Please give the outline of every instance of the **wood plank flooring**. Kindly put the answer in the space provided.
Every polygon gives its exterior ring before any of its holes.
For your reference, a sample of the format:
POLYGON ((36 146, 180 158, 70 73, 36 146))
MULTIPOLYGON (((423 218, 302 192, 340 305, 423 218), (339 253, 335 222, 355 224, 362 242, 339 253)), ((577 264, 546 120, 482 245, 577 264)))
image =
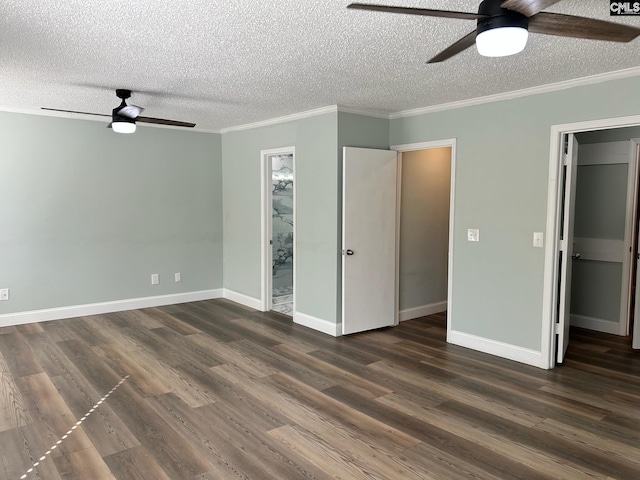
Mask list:
POLYGON ((260 313, 223 299, 27 325, 0 328, 0 479, 85 479, 202 480, 225 479, 501 479, 640 479, 640 354, 632 352, 628 340, 581 330, 573 332, 566 364, 549 372, 446 344, 444 315, 436 315, 402 323, 399 327, 335 339, 292 323, 290 318, 274 313, 260 313))

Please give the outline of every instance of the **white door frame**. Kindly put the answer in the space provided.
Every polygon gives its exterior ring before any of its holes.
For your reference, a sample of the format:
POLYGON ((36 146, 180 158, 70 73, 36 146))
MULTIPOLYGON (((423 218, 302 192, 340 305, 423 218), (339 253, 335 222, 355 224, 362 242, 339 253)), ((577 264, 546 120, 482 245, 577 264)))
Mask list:
POLYGON ((292 154, 293 158, 293 236, 294 240, 293 247, 293 309, 295 313, 296 301, 296 263, 297 259, 296 250, 297 237, 296 233, 297 221, 296 189, 297 187, 295 146, 284 147, 260 151, 261 183, 261 311, 268 311, 272 309, 272 243, 272 193, 271 182, 272 178, 271 171, 270 156, 292 154))
MULTIPOLYGON (((390 147, 391 150, 395 150, 401 153, 410 151, 423 150, 447 147, 451 147, 450 178, 451 176, 450 193, 448 264, 447 309, 447 340, 449 343, 451 336, 451 330, 453 315, 453 299, 452 295, 453 275, 454 241, 454 223, 456 156, 456 138, 426 142, 395 145, 390 147)), ((396 248, 396 303, 397 307, 396 318, 396 324, 398 323, 399 313, 399 268, 400 264, 399 260, 400 248, 399 236, 400 234, 400 204, 402 169, 402 155, 400 155, 400 159, 398 163, 398 173, 397 180, 398 184, 397 193, 397 206, 398 210, 396 228, 397 233, 396 248)))
POLYGON ((564 135, 588 131, 621 128, 640 125, 640 115, 554 125, 551 127, 550 138, 549 173, 547 211, 545 260, 544 271, 541 342, 542 364, 548 368, 553 368, 555 364, 556 334, 556 324, 558 320, 558 313, 556 307, 558 299, 557 284, 559 277, 558 261, 559 257, 560 229, 563 184, 562 180, 563 154, 563 141, 564 135))

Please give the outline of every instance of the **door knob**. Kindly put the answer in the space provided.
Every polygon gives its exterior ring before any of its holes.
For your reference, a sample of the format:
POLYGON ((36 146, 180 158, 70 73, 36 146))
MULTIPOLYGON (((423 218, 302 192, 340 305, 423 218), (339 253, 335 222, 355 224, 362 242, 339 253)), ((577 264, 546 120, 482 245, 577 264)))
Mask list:
POLYGON ((347 249, 346 251, 346 255, 350 256, 354 255, 354 251, 350 249, 347 249))
POLYGON ((574 253, 572 256, 573 259, 579 259, 581 258, 581 254, 579 253, 574 253))

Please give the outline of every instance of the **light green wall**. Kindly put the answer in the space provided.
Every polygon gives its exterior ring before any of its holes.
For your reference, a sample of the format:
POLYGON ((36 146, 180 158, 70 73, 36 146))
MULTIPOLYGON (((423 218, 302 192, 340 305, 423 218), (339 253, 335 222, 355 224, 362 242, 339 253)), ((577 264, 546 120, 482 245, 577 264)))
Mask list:
POLYGON ((389 120, 341 112, 320 115, 274 125, 225 133, 222 142, 224 205, 224 286, 228 289, 259 300, 261 293, 260 261, 260 150, 295 146, 296 217, 296 311, 332 323, 341 322, 341 200, 342 146, 356 146, 374 148, 388 148, 389 120))
POLYGON ((139 126, 135 135, 117 135, 105 127, 107 123, 0 112, 0 287, 11 288, 10 301, 0 303, 0 314, 217 288, 222 288, 222 209, 220 135, 139 126), (160 274, 160 285, 152 286, 149 280, 152 273, 160 274), (173 283, 174 272, 182 272, 182 283, 173 283))
POLYGON ((636 77, 469 107, 395 119, 391 120, 390 145, 458 138, 455 180, 456 195, 455 202, 452 310, 450 319, 453 330, 539 351, 541 351, 544 250, 531 247, 533 231, 544 231, 546 225, 549 164, 550 133, 551 125, 640 114, 640 96, 630 94, 638 89, 639 81, 636 77), (466 242, 467 228, 480 228, 480 243, 466 242))
POLYGON ((343 112, 338 112, 338 145, 340 153, 340 159, 342 159, 342 148, 346 146, 366 148, 389 149, 389 131, 390 121, 386 119, 378 118, 343 112))
POLYGON ((400 227, 399 301, 401 310, 419 307, 447 300, 448 236, 449 222, 451 147, 406 152, 402 153, 402 169, 400 227))
POLYGON ((261 240, 260 221, 261 217, 260 150, 295 146, 296 232, 296 311, 336 323, 339 256, 338 231, 338 190, 337 113, 328 113, 285 123, 223 134, 222 142, 224 209, 224 288, 258 299, 261 295, 261 263, 260 254, 261 240))

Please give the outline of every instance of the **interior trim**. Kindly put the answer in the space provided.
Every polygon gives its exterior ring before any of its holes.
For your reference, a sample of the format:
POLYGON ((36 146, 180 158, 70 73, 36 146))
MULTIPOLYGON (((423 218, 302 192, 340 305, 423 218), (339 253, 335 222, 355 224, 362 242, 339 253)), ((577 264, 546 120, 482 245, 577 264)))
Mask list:
POLYGON ((412 308, 401 310, 399 313, 399 321, 405 321, 447 311, 447 302, 445 299, 444 301, 428 304, 412 308))
POLYGON ((294 312, 293 321, 295 323, 332 336, 337 337, 342 335, 342 323, 335 323, 299 312, 294 312))
POLYGON ((581 315, 571 314, 570 317, 571 326, 574 326, 587 329, 620 336, 626 336, 626 329, 621 327, 620 323, 616 321, 610 321, 603 319, 590 317, 581 315))
POLYGON ((460 346, 473 349, 482 352, 545 369, 550 367, 544 360, 542 352, 512 345, 462 332, 451 330, 447 337, 447 342, 460 346))
POLYGON ((17 325, 54 320, 131 310, 190 302, 220 298, 223 296, 223 288, 199 291, 128 299, 79 305, 10 313, 0 315, 0 327, 17 325))
POLYGON ((549 84, 523 89, 459 101, 412 109, 393 113, 389 115, 389 119, 394 119, 415 116, 490 103, 557 91, 582 86, 596 84, 608 81, 632 77, 640 75, 640 66, 627 69, 605 73, 549 84))
POLYGON ((223 289, 222 297, 245 306, 252 308, 256 310, 261 310, 262 304, 261 299, 256 298, 228 289, 223 289))
POLYGON ((315 116, 338 112, 338 107, 334 105, 319 108, 278 117, 272 118, 257 122, 225 128, 220 130, 221 134, 252 129, 267 126, 294 121, 315 116))

